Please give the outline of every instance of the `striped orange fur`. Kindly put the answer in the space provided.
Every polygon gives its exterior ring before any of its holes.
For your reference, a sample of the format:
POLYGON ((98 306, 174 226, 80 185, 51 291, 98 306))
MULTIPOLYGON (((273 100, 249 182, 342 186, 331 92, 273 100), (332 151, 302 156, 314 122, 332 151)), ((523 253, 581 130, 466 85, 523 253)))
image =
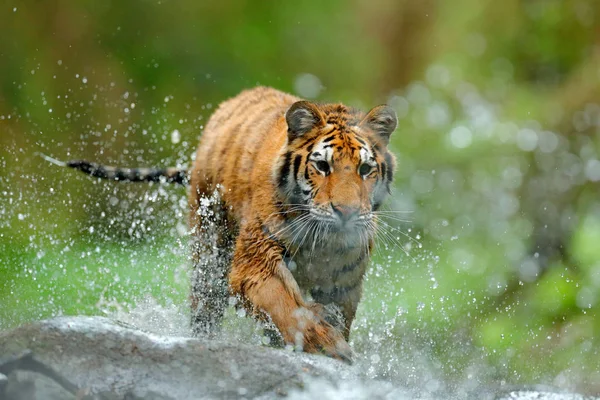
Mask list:
POLYGON ((190 223, 194 236, 194 271, 192 279, 192 305, 196 332, 215 332, 230 294, 239 296, 252 314, 272 321, 286 343, 297 346, 308 352, 323 352, 330 356, 348 360, 352 356, 347 340, 361 294, 363 278, 372 244, 374 225, 371 213, 379 207, 389 191, 396 160, 387 148, 390 135, 398 125, 395 112, 386 106, 378 106, 366 114, 339 104, 317 105, 270 88, 259 87, 245 91, 220 105, 210 119, 203 133, 190 174, 190 223))

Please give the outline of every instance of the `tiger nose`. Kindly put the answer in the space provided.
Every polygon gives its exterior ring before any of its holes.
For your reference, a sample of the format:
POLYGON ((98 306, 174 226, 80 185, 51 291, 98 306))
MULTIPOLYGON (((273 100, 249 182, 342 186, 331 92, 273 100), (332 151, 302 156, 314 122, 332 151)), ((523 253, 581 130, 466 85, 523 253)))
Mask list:
POLYGON ((344 205, 336 205, 332 203, 331 205, 334 212, 342 221, 347 221, 357 216, 359 212, 359 208, 357 207, 348 206, 344 205))

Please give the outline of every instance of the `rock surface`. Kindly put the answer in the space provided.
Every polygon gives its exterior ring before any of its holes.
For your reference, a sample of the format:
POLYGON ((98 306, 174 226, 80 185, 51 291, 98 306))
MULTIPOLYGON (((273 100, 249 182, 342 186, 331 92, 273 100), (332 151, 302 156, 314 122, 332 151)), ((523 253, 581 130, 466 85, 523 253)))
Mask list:
MULTIPOLYGON (((99 317, 60 317, 23 326, 0 334, 0 400, 65 399, 150 399, 161 400, 263 398, 279 398, 288 394, 293 399, 383 398, 396 399, 424 398, 413 391, 396 387, 390 382, 367 379, 355 368, 324 357, 296 353, 265 347, 250 346, 237 343, 191 338, 166 337, 143 332, 131 326, 99 317)), ((583 396, 539 391, 518 391, 501 394, 483 390, 477 398, 494 399, 511 399, 584 400, 583 396)))
MULTIPOLYGON (((292 389, 301 387, 307 377, 316 376, 328 380, 332 379, 337 369, 345 367, 336 361, 318 357, 302 356, 275 349, 191 338, 162 337, 140 331, 131 327, 99 317, 63 317, 31 324, 0 334, 0 359, 19 354, 28 349, 40 363, 51 367, 60 375, 80 389, 99 398, 124 399, 154 399, 249 398, 269 398, 284 394, 292 389)), ((26 392, 36 392, 26 383, 33 380, 38 388, 48 392, 48 399, 51 393, 57 393, 55 398, 68 399, 69 394, 57 384, 38 373, 20 371, 9 375, 5 392, 15 398, 43 398, 26 392), (16 397, 16 392, 23 392, 22 397, 16 397)))

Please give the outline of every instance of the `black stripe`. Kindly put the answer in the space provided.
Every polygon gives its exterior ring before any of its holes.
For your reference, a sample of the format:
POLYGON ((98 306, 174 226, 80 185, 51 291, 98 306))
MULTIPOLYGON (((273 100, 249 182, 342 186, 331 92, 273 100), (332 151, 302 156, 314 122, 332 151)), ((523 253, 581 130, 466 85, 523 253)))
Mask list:
POLYGON ((331 141, 335 139, 336 135, 332 135, 328 137, 324 139, 323 139, 322 143, 326 143, 331 141))
POLYGON ((114 178, 115 180, 124 181, 135 181, 136 176, 133 174, 128 173, 129 171, 122 169, 116 169, 114 172, 114 178))
POLYGON ((350 272, 354 270, 361 265, 361 264, 365 258, 366 254, 366 252, 361 252, 358 258, 350 263, 345 265, 339 270, 334 273, 334 281, 337 280, 340 275, 343 274, 350 272))
POLYGON ((336 130, 335 126, 334 128, 333 128, 329 131, 325 133, 314 136, 306 139, 299 147, 307 147, 311 145, 314 145, 315 142, 321 139, 321 138, 330 134, 336 130))
POLYGON ((333 127, 331 130, 323 134, 322 136, 326 136, 335 131, 336 129, 336 127, 333 127))
POLYGON ((382 179, 386 179, 386 176, 387 166, 385 162, 384 162, 380 164, 382 179))
POLYGON ((319 135, 308 138, 298 147, 301 148, 308 147, 312 145, 314 146, 315 142, 322 137, 319 135))
POLYGON ((335 286, 332 291, 326 292, 320 289, 311 289, 311 294, 314 299, 318 302, 326 304, 329 303, 325 300, 327 299, 331 301, 338 301, 342 300, 348 293, 358 287, 361 283, 361 279, 357 279, 355 283, 345 287, 339 287, 335 286))
MULTIPOLYGON (((233 138, 234 142, 240 135, 236 135, 240 130, 242 123, 238 123, 231 128, 231 132, 234 132, 233 138)), ((225 157, 227 152, 230 151, 233 146, 230 143, 229 145, 225 145, 221 150, 220 154, 220 158, 224 158, 225 157)), ((213 151, 209 152, 212 153, 212 152, 213 151)))
POLYGON ((277 238, 269 229, 269 228, 264 225, 262 225, 262 230, 263 232, 268 238, 269 239, 275 242, 279 245, 285 250, 285 246, 282 241, 277 238))
MULTIPOLYGON (((241 162, 242 156, 241 154, 236 157, 235 158, 233 165, 232 171, 235 173, 239 169, 239 165, 241 162)), ((236 138, 243 136, 238 134, 237 136, 236 134, 236 138)), ((236 144, 239 139, 235 141, 235 145, 236 144)), ((243 146, 244 145, 240 146, 243 147, 243 146)))
POLYGON ((351 250, 356 249, 356 245, 355 247, 354 245, 348 246, 341 245, 335 249, 335 254, 337 254, 341 256, 347 254, 347 252, 351 250))
POLYGON ((186 170, 177 170, 174 174, 169 176, 167 180, 168 183, 174 183, 179 184, 185 186, 187 186, 189 182, 189 178, 188 173, 186 170))
POLYGON ((391 182, 393 179, 393 171, 390 166, 392 165, 392 161, 391 156, 389 152, 386 152, 384 158, 385 156, 385 161, 388 172, 388 182, 391 182))
POLYGON ((297 179, 298 173, 302 159, 302 156, 300 155, 296 155, 294 161, 294 179, 297 179))
POLYGON ((282 201, 276 199, 274 195, 272 199, 272 200, 277 208, 279 212, 285 211, 284 210, 284 205, 282 201))
POLYGON ((105 175, 98 172, 100 165, 93 163, 81 160, 75 160, 67 162, 67 166, 81 171, 92 176, 104 178, 105 175))
POLYGON ((292 154, 291 152, 287 152, 284 156, 284 160, 279 172, 278 179, 278 187, 281 189, 285 189, 288 183, 288 179, 290 171, 290 163, 292 154))
POLYGON ((187 185, 189 180, 187 171, 174 169, 155 169, 135 168, 131 169, 127 168, 118 168, 106 166, 82 160, 68 161, 67 166, 81 171, 89 175, 94 177, 124 182, 159 182, 174 183, 183 185, 187 185))

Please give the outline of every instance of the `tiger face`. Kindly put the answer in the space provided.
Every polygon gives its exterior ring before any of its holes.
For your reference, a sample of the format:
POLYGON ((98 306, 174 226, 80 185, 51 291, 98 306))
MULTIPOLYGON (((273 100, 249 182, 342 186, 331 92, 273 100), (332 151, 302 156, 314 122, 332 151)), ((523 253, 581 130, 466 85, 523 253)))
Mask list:
POLYGON ((321 106, 305 101, 300 101, 292 105, 285 115, 288 128, 288 140, 282 156, 275 170, 278 188, 290 210, 295 211, 296 218, 304 221, 304 226, 316 232, 339 233, 348 237, 374 230, 373 211, 377 210, 389 192, 395 166, 394 156, 387 149, 390 136, 397 126, 396 113, 389 106, 378 106, 365 115, 342 105, 329 105, 321 106))

